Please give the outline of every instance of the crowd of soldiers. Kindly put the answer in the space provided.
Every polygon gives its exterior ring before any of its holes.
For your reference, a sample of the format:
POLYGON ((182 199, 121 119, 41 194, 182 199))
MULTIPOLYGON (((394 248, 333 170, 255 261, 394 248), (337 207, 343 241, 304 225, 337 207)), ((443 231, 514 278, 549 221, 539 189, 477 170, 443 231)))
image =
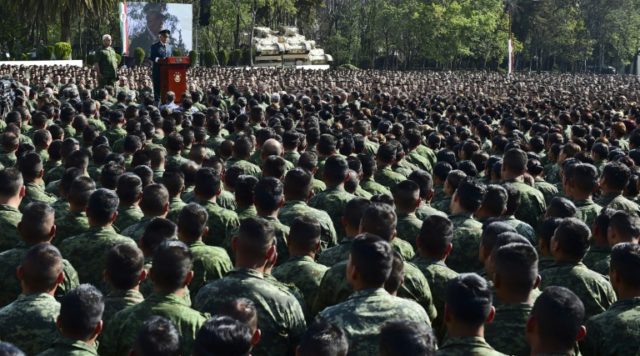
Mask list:
POLYGON ((98 88, 92 68, 3 66, 0 73, 16 81, 10 109, 0 117, 0 355, 342 355, 640 355, 640 159, 640 81, 632 77, 543 74, 517 74, 507 78, 497 73, 471 72, 309 71, 286 69, 191 68, 189 91, 179 99, 169 91, 162 105, 155 106, 147 68, 121 69, 117 85, 98 88))

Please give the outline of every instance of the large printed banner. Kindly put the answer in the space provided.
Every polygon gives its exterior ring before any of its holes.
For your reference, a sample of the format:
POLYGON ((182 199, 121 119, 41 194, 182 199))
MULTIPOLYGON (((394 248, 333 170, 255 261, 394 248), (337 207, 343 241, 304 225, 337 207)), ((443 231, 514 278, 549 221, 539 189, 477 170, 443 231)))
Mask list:
POLYGON ((171 30, 170 42, 174 50, 178 49, 185 55, 192 50, 192 38, 193 12, 191 4, 162 3, 130 2, 125 1, 119 4, 122 43, 122 47, 125 54, 132 56, 135 48, 141 47, 148 56, 151 45, 158 41, 158 32, 164 29, 171 30))

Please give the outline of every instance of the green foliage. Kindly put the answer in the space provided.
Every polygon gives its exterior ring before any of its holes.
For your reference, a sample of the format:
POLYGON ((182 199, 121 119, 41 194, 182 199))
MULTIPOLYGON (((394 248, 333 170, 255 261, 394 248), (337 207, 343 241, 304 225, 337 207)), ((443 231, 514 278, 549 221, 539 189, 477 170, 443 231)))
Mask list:
POLYGON ((93 66, 95 63, 95 54, 88 54, 85 59, 86 65, 91 66, 93 66))
POLYGON ((172 56, 182 56, 183 54, 182 50, 178 48, 174 47, 172 50, 172 56))
POLYGON ((354 71, 355 70, 360 70, 359 68, 351 64, 346 63, 348 64, 343 64, 337 67, 337 69, 348 70, 354 71))
POLYGON ((70 60, 71 58, 72 48, 70 43, 66 42, 57 42, 54 46, 53 51, 55 58, 59 60, 70 60))
POLYGON ((217 56, 220 66, 226 66, 229 62, 229 53, 226 49, 222 49, 218 52, 218 56, 217 56))
POLYGON ((26 53, 22 53, 20 56, 20 60, 25 61, 25 60, 29 60, 29 55, 26 53))
POLYGON ((143 64, 145 57, 146 54, 143 48, 138 47, 134 49, 134 53, 135 63, 137 66, 141 66, 143 64))
POLYGON ((228 64, 233 66, 237 66, 242 65, 243 53, 244 52, 240 49, 236 49, 231 52, 230 55, 228 64))
POLYGON ((190 61, 190 66, 192 67, 196 67, 198 64, 198 52, 196 51, 190 51, 188 56, 190 61))
POLYGON ((206 51, 205 51, 203 55, 203 64, 208 67, 211 67, 215 65, 216 64, 215 59, 214 53, 210 50, 206 51))

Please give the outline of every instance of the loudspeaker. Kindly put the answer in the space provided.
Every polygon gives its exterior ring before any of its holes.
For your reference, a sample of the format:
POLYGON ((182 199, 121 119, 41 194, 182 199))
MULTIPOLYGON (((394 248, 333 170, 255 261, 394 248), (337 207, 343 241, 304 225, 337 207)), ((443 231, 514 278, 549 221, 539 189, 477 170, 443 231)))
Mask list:
POLYGON ((199 24, 202 26, 208 26, 210 22, 211 10, 211 0, 200 0, 200 11, 199 24))

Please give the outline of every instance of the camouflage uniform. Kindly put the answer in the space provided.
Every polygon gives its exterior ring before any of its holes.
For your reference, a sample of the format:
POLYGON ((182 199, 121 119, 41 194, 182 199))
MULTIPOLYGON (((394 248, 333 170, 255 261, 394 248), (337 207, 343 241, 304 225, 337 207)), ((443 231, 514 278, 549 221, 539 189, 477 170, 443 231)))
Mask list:
POLYGON ((377 194, 384 194, 391 195, 391 193, 388 188, 377 182, 371 178, 366 178, 361 181, 360 184, 361 187, 368 192, 374 195, 377 194))
POLYGON ((120 290, 113 290, 108 294, 104 297, 105 307, 102 319, 105 323, 109 323, 109 322, 117 312, 126 308, 127 307, 141 303, 144 299, 143 295, 136 289, 131 289, 126 291, 120 290))
POLYGON ((585 200, 573 201, 573 202, 577 209, 575 217, 579 219, 585 223, 589 228, 591 228, 595 220, 602 210, 601 206, 593 202, 591 198, 585 200))
POLYGON ((222 190, 219 196, 216 197, 216 203, 220 206, 226 209, 235 211, 237 208, 237 204, 235 200, 235 196, 233 192, 226 190, 222 190))
POLYGON ((634 202, 617 193, 609 193, 607 194, 603 194, 596 202, 604 208, 609 208, 615 210, 622 210, 627 212, 633 214, 640 216, 640 207, 634 202))
POLYGON ((521 196, 521 203, 516 212, 515 213, 515 217, 532 226, 538 226, 538 219, 543 216, 546 210, 546 205, 544 195, 537 189, 524 183, 521 179, 516 179, 512 180, 504 181, 504 186, 511 186, 520 192, 521 196))
POLYGON ((56 227, 55 244, 58 245, 65 239, 86 232, 90 228, 89 224, 88 219, 84 211, 80 212, 69 211, 62 219, 56 221, 56 227))
POLYGON ((273 270, 272 275, 281 282, 293 284, 302 292, 306 305, 311 306, 314 300, 321 281, 328 267, 315 262, 310 256, 292 256, 285 262, 273 270))
POLYGON ((49 349, 37 355, 40 356, 85 356, 98 355, 97 350, 97 344, 90 345, 82 341, 78 340, 69 339, 69 338, 60 337, 51 344, 49 349))
POLYGON ((177 224, 179 215, 182 210, 187 204, 178 196, 170 199, 169 206, 169 211, 167 215, 167 219, 172 221, 177 224))
POLYGON ((436 209, 430 205, 430 203, 423 202, 417 209, 415 213, 417 218, 422 221, 423 221, 429 217, 435 215, 445 217, 448 215, 443 212, 436 209))
POLYGON ((443 198, 439 200, 435 200, 435 198, 432 202, 432 206, 439 211, 440 211, 448 215, 450 213, 451 197, 447 196, 444 196, 443 198))
POLYGON ((290 226, 290 225, 296 217, 303 216, 310 216, 315 218, 320 222, 321 230, 322 249, 324 249, 337 245, 337 237, 335 228, 331 219, 327 212, 316 209, 309 206, 303 201, 299 200, 290 200, 285 202, 284 206, 279 210, 278 219, 285 225, 290 226))
POLYGON ((611 258, 610 254, 603 259, 595 263, 590 269, 608 278, 609 276, 610 264, 611 258))
POLYGON ((226 168, 228 169, 233 166, 237 166, 243 169, 246 174, 254 176, 257 178, 261 177, 262 172, 260 167, 246 160, 236 160, 232 158, 227 161, 226 168))
POLYGON ((270 222, 274 228, 276 243, 276 247, 278 255, 277 260, 277 265, 281 264, 289 258, 288 243, 288 237, 290 230, 289 226, 284 225, 279 219, 274 217, 268 216, 263 216, 262 218, 270 222))
POLYGON ((319 194, 314 196, 309 202, 309 206, 327 212, 332 221, 338 237, 342 237, 345 235, 344 228, 342 225, 341 219, 344 214, 344 209, 346 205, 351 199, 356 198, 353 194, 346 192, 343 187, 331 187, 319 194))
POLYGON ((616 301, 616 296, 610 283, 601 275, 588 269, 582 262, 576 263, 570 263, 556 262, 555 266, 540 273, 542 280, 540 287, 543 291, 547 286, 560 286, 565 287, 571 290, 584 302, 586 317, 590 317, 599 314, 603 312, 616 301))
POLYGON ((78 271, 79 279, 82 283, 90 283, 104 291, 106 287, 102 279, 102 273, 105 266, 105 260, 107 251, 116 245, 124 243, 135 245, 134 241, 127 237, 117 234, 113 227, 109 226, 103 227, 92 227, 85 233, 65 239, 59 247, 61 253, 64 257, 68 258, 71 263, 78 271))
POLYGON ((44 202, 49 204, 53 204, 58 198, 53 195, 44 191, 44 186, 33 183, 25 183, 26 193, 20 205, 20 209, 24 208, 28 204, 35 201, 44 202))
POLYGON ((165 162, 165 166, 167 170, 179 170, 182 165, 189 162, 189 160, 183 157, 180 154, 172 155, 167 154, 165 162))
POLYGON ((227 273, 234 268, 228 254, 223 248, 205 245, 202 241, 196 241, 189 245, 189 250, 191 251, 193 260, 193 268, 194 276, 189 286, 190 295, 195 296, 201 287, 210 281, 221 279, 227 273))
POLYGON ((430 287, 434 305, 437 311, 437 317, 434 321, 434 327, 436 334, 440 340, 445 335, 446 329, 444 322, 444 307, 446 299, 446 289, 448 282, 457 277, 458 273, 447 267, 444 262, 426 257, 417 256, 411 261, 424 275, 430 287))
MULTIPOLYGON (((346 300, 353 292, 351 287, 346 280, 346 275, 347 261, 343 261, 330 268, 325 274, 321 282, 316 299, 312 308, 312 314, 314 315, 327 307, 338 304, 346 300)), ((400 297, 413 300, 423 307, 432 321, 437 317, 437 312, 433 302, 429 285, 425 277, 417 267, 409 262, 404 262, 404 281, 399 290, 397 295, 400 297)))
POLYGON ((482 224, 473 218, 471 214, 459 214, 449 216, 454 228, 453 249, 447 260, 447 264, 450 268, 459 273, 468 272, 473 272, 484 268, 479 261, 478 255, 482 231, 482 224))
POLYGON ((102 133, 107 138, 110 143, 114 143, 117 141, 126 137, 128 133, 127 132, 124 128, 120 127, 116 127, 114 128, 110 128, 102 133))
POLYGON ((70 206, 67 200, 63 198, 58 198, 51 206, 55 211, 55 221, 58 221, 64 218, 64 217, 69 211, 70 206))
POLYGON ((503 354, 494 349, 487 343, 483 337, 455 337, 451 338, 447 338, 434 355, 439 356, 464 356, 468 355, 481 356, 503 356, 503 354))
POLYGON ((8 153, 1 153, 0 156, 0 163, 3 167, 8 168, 15 166, 17 162, 17 157, 15 153, 16 152, 10 152, 8 153))
POLYGON ((544 197, 546 204, 549 204, 551 200, 559 194, 557 187, 550 183, 544 180, 543 178, 537 177, 534 182, 534 187, 542 193, 544 197))
MULTIPOLYGON (((595 267, 602 261, 606 261, 609 257, 610 259, 611 247, 607 246, 602 246, 592 245, 589 250, 581 262, 588 268, 595 271, 595 267)), ((607 270, 608 273, 608 267, 607 270)))
POLYGON ((496 310, 495 317, 493 321, 485 326, 485 338, 488 343, 497 350, 509 355, 530 355, 530 349, 525 337, 525 329, 528 318, 532 309, 532 305, 527 303, 519 303, 517 304, 503 304, 495 306, 496 310))
MULTIPOLYGON (((0 280, 0 306, 6 305, 15 299, 21 292, 21 287, 20 282, 17 278, 16 273, 16 269, 21 263, 29 248, 27 247, 16 248, 0 253, 0 275, 4 276, 0 280)), ((68 260, 64 259, 62 261, 63 265, 64 279, 62 283, 58 285, 54 296, 59 299, 65 294, 79 285, 78 273, 68 260)))
POLYGON ((382 185, 386 187, 392 187, 401 182, 407 179, 406 177, 399 173, 393 171, 389 165, 377 171, 374 176, 375 181, 382 185))
POLYGON ((127 206, 118 206, 118 215, 113 225, 118 231, 122 231, 140 221, 144 216, 142 210, 136 205, 131 205, 127 206))
POLYGON ((406 157, 406 160, 410 163, 416 166, 420 169, 430 173, 432 172, 432 167, 431 163, 428 158, 422 155, 416 150, 412 150, 406 157))
POLYGON ((0 205, 0 231, 3 231, 0 235, 0 252, 23 245, 22 241, 17 230, 17 224, 22 220, 22 215, 19 210, 11 206, 4 204, 0 205))
POLYGON ((503 217, 502 221, 514 227, 517 233, 521 235, 529 240, 533 246, 537 246, 537 237, 534 228, 530 225, 525 222, 515 218, 515 216, 512 215, 503 217))
POLYGON ((331 267, 339 263, 348 259, 350 252, 351 246, 353 241, 353 237, 346 237, 342 239, 338 245, 321 251, 317 258, 317 262, 328 267, 331 267))
POLYGON ((397 237, 398 237, 410 243, 415 250, 416 248, 416 240, 422 226, 422 220, 418 219, 415 213, 402 213, 398 212, 397 217, 397 228, 396 226, 397 237))
POLYGON ((204 207, 208 214, 208 221, 209 233, 202 239, 205 244, 214 246, 225 247, 225 241, 230 241, 232 237, 232 232, 239 227, 239 222, 237 214, 233 211, 222 208, 212 201, 201 201, 197 199, 194 201, 204 207))
POLYGON ((254 205, 249 205, 251 206, 235 209, 235 210, 238 215, 238 219, 241 221, 247 218, 254 217, 258 216, 257 215, 257 211, 254 205))
POLYGON ((361 290, 354 293, 343 303, 327 308, 320 313, 317 319, 322 320, 342 328, 346 333, 349 344, 349 355, 378 355, 380 329, 387 321, 399 319, 413 321, 430 325, 429 318, 422 307, 415 302, 392 296, 382 288, 361 290))
POLYGON ((544 256, 540 255, 538 262, 538 269, 539 273, 540 273, 545 270, 555 266, 555 260, 550 256, 544 256))
POLYGON ((608 310, 589 319, 586 325, 588 331, 586 336, 581 345, 582 354, 586 356, 597 355, 607 356, 612 355, 637 355, 640 350, 638 343, 640 339, 640 297, 636 297, 631 299, 620 300, 611 305, 608 310))
POLYGON ((180 351, 182 355, 191 355, 196 333, 209 316, 198 312, 186 305, 183 298, 175 294, 158 294, 154 293, 142 302, 124 309, 114 315, 102 339, 99 349, 101 355, 128 355, 140 329, 149 317, 155 315, 164 317, 170 320, 177 329, 180 336, 180 351))
POLYGON ((121 231, 121 235, 127 236, 134 240, 138 243, 144 234, 147 227, 155 217, 149 217, 145 216, 140 220, 121 231))
POLYGON ((252 352, 257 355, 284 355, 293 352, 300 338, 306 329, 306 324, 302 308, 294 295, 275 286, 265 279, 264 275, 256 270, 240 268, 232 270, 224 278, 212 282, 201 288, 194 301, 194 307, 199 310, 214 313, 224 304, 241 297, 248 298, 255 303, 262 334, 262 339, 252 352))
POLYGON ((415 252, 413 248, 410 243, 399 238, 394 238, 390 243, 392 248, 398 252, 399 252, 402 258, 406 261, 408 261, 414 258, 415 254, 415 252))
POLYGON ((283 156, 283 158, 289 162, 293 163, 294 165, 297 164, 298 161, 300 157, 300 153, 296 151, 286 151, 283 156))
POLYGON ((366 199, 370 199, 373 195, 373 194, 364 189, 359 185, 358 185, 355 190, 353 194, 357 197, 365 198, 366 199))
POLYGON ((59 314, 60 309, 60 305, 53 296, 45 293, 21 295, 14 301, 0 310, 0 334, 3 341, 12 343, 28 355, 33 355, 46 350, 50 344, 52 340, 58 336, 58 331, 56 325, 56 320, 59 314))

